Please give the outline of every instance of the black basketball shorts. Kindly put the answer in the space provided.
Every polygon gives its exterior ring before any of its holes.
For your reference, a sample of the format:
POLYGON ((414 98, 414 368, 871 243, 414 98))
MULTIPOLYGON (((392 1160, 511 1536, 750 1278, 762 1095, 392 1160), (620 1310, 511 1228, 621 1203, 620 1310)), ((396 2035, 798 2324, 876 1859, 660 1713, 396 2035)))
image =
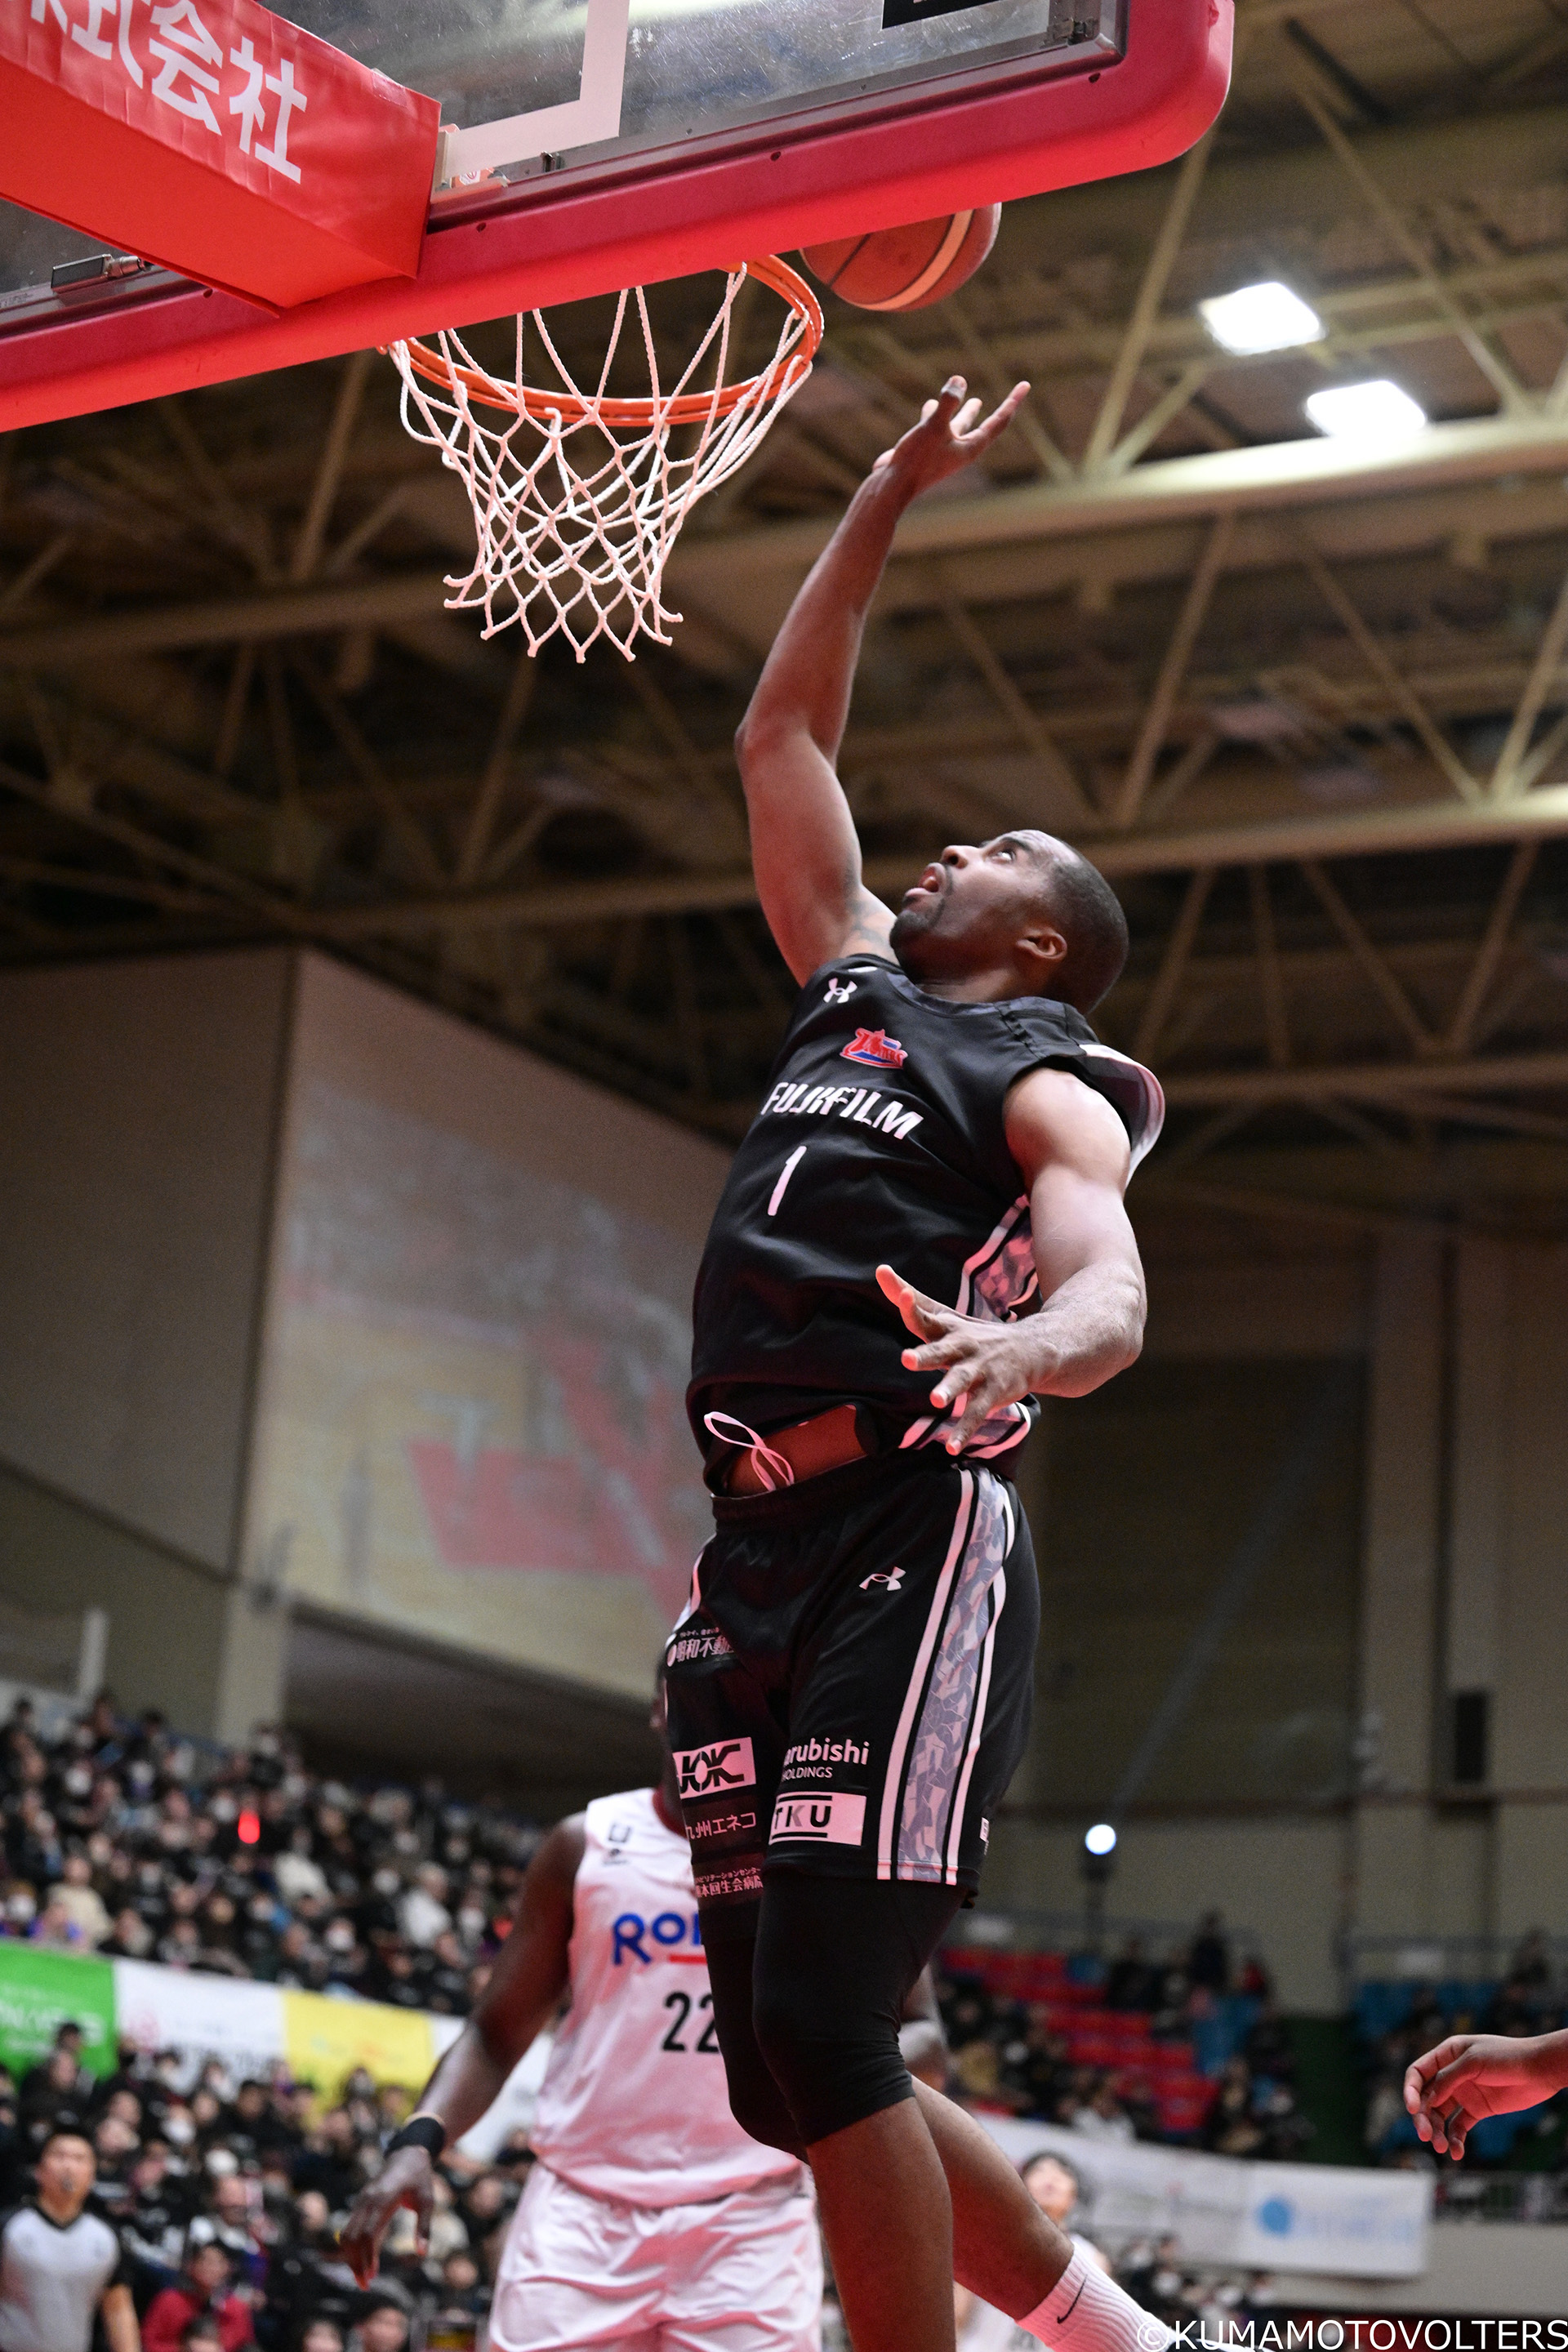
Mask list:
POLYGON ((753 1934, 764 1874, 775 1868, 975 1889, 994 1811, 1022 1756, 1030 1717, 1039 1600, 1029 1533, 1013 1486, 993 1470, 931 1451, 861 1460, 769 1495, 715 1498, 716 1533, 697 1561, 689 1609, 666 1645, 668 1721, 705 1937, 753 1934))

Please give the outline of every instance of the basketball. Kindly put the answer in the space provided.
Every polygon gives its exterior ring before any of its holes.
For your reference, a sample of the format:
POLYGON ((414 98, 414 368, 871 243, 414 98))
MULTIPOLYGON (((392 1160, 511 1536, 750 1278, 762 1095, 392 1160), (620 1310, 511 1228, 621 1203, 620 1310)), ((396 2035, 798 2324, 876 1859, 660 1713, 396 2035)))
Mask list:
POLYGON ((933 306, 964 284, 984 262, 995 241, 1002 208, 994 205, 805 248, 802 256, 813 274, 847 303, 868 310, 900 311, 933 306))

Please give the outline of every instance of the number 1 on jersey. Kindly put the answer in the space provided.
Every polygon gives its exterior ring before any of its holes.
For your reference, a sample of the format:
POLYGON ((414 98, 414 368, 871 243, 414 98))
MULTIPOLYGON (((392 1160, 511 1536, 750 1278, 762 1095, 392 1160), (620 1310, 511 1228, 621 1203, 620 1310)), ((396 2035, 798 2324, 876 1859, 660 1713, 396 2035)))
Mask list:
POLYGON ((795 1170, 804 1156, 807 1147, 803 1144, 796 1147, 785 1160, 768 1203, 766 1214, 770 1217, 775 1216, 795 1170))

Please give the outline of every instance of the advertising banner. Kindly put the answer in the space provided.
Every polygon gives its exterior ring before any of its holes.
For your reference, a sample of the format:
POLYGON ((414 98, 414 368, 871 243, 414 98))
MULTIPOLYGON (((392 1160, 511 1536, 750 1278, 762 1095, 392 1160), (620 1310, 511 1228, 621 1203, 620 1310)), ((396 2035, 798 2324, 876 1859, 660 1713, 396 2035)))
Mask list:
POLYGON ((0 1943, 0 2060, 16 2080, 47 2052, 61 2023, 77 2022, 83 2030, 82 2063, 95 2076, 111 2072, 116 2063, 117 2010, 113 1967, 108 1962, 66 1955, 8 1940, 0 1943))
POLYGON ((1135 2239, 1173 2239, 1180 2257, 1189 2262, 1366 2279, 1417 2277, 1428 2267, 1433 2186, 1429 2175, 1336 2167, 1256 2162, 1144 2144, 1101 2141, 1072 2130, 985 2115, 979 2119, 1016 2162, 1047 2150, 1062 2157, 1083 2181, 1087 2231, 1113 2250, 1135 2239))
POLYGON ((0 1939, 0 2059, 15 2074, 35 2063, 64 2021, 83 2025, 85 2063, 95 2074, 112 2071, 118 2041, 130 2040, 147 2049, 174 2048, 194 2063, 216 2056, 236 2075, 264 2074, 278 2061, 331 2096, 353 2068, 363 2065, 381 2083, 400 2083, 417 2090, 461 2027, 458 2020, 120 1958, 110 1961, 39 1950, 29 1944, 0 1939))
MULTIPOLYGON (((153 2050, 175 2049, 194 2074, 207 2058, 217 2058, 236 2079, 266 2075, 277 2062, 332 2100, 352 2071, 363 2065, 378 2084, 399 2084, 416 2092, 461 2031, 461 2020, 125 1959, 103 1960, 40 1950, 28 1944, 0 1937, 0 2062, 17 2078, 48 2049, 61 2022, 77 2021, 84 2030, 84 2062, 95 2075, 112 2071, 121 2039, 153 2050)), ((487 2160, 512 2132, 529 2128, 552 2040, 547 2032, 538 2036, 487 2115, 458 2145, 476 2160, 487 2160)))
POLYGON ((390 276, 412 276, 418 265, 440 121, 437 103, 394 82, 249 0, 0 0, 0 196, 197 279, 280 309, 390 276))

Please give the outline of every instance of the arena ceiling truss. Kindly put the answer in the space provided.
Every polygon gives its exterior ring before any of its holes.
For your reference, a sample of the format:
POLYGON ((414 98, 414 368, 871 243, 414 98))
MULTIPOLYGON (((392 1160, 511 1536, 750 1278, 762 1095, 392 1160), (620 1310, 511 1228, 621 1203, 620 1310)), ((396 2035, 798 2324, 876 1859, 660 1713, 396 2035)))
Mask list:
MULTIPOLYGON (((1256 0, 1242 11, 1237 87, 1216 131, 1177 167, 1010 207, 992 265, 956 299, 895 320, 836 307, 819 370, 750 469, 693 518, 669 575, 683 622, 668 652, 527 657, 443 605, 445 575, 472 559, 462 494, 397 425, 393 371, 374 353, 13 436, 0 446, 0 954, 17 961, 270 938, 322 945, 721 1137, 740 1131, 758 1097, 792 992, 755 910, 731 736, 773 628, 864 467, 952 369, 988 394, 1027 374, 1035 389, 1018 426, 978 469, 910 514, 874 618, 843 763, 877 887, 893 895, 942 842, 1037 824, 1079 842, 1117 881, 1137 944, 1103 1028, 1160 1068, 1173 1111, 1163 1180, 1450 1211, 1505 1194, 1552 1218, 1568 1137, 1568 20, 1554 0, 1504 0, 1482 20, 1447 0, 1256 0), (1203 329, 1197 301, 1261 278, 1281 278, 1320 312, 1321 342, 1250 360, 1226 355, 1203 329), (1391 374, 1435 420, 1413 439, 1367 446, 1312 432, 1301 404, 1326 383, 1391 374)), ((691 296, 659 289, 662 324, 679 336, 691 296)), ((598 305, 563 317, 587 350, 598 305)))

